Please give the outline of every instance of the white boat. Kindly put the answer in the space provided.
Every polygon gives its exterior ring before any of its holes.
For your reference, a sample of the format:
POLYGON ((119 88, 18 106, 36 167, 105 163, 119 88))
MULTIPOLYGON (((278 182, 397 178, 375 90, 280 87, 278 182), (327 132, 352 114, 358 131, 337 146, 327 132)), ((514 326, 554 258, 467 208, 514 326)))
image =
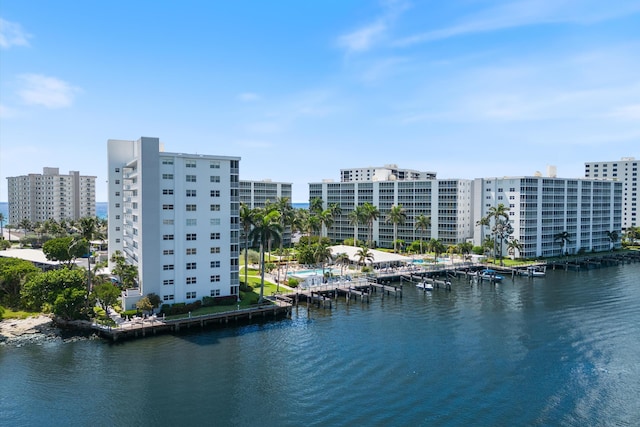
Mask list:
POLYGON ((503 280, 503 276, 499 275, 495 270, 487 269, 486 269, 479 272, 478 273, 478 277, 489 280, 496 281, 501 281, 503 280))
POLYGON ((526 275, 530 277, 545 277, 546 273, 544 267, 540 267, 532 266, 527 268, 527 270, 525 274, 526 275))
POLYGON ((427 291, 432 291, 433 289, 433 284, 424 281, 417 284, 416 285, 417 288, 426 290, 427 291))

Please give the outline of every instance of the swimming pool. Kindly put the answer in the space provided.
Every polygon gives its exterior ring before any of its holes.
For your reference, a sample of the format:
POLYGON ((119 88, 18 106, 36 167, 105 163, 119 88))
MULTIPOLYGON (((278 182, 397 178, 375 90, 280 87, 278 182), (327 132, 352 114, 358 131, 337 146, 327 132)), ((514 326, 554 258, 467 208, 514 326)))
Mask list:
MULTIPOLYGON (((324 270, 320 269, 309 269, 307 270, 301 270, 287 273, 288 276, 305 277, 317 275, 322 276, 324 270)), ((324 273, 330 273, 334 275, 340 275, 340 270, 326 268, 324 273)))

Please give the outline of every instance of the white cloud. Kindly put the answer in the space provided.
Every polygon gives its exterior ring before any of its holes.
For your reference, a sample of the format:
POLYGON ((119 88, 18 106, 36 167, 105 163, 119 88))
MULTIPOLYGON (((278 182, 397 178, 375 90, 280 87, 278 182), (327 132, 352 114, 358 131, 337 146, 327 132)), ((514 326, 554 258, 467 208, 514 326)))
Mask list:
POLYGON ((11 22, 0 18, 0 48, 6 49, 15 46, 29 46, 29 42, 28 40, 31 36, 25 32, 23 30, 20 24, 11 22))
POLYGON ((613 109, 608 115, 613 118, 640 122, 640 104, 631 104, 629 105, 621 106, 613 109))
POLYGON ((259 94, 251 92, 245 92, 238 95, 238 99, 241 101, 246 102, 251 102, 256 101, 261 99, 261 97, 259 94))
POLYGON ((52 109, 68 107, 72 105, 75 94, 81 90, 64 81, 56 78, 37 74, 25 74, 20 76, 20 80, 23 86, 18 92, 18 94, 24 103, 28 105, 37 105, 52 109))
POLYGON ((443 28, 427 31, 398 40, 394 44, 400 46, 405 46, 458 36, 499 30, 523 26, 557 23, 571 23, 584 25, 616 18, 640 12, 640 4, 636 1, 624 0, 613 3, 607 3, 600 0, 523 0, 517 2, 509 1, 501 2, 495 6, 467 16, 458 23, 443 28))
POLYGON ((367 51, 386 37, 386 33, 397 17, 409 7, 409 4, 403 0, 391 0, 382 2, 384 9, 382 15, 371 23, 338 38, 338 44, 342 47, 346 49, 348 53, 367 51))

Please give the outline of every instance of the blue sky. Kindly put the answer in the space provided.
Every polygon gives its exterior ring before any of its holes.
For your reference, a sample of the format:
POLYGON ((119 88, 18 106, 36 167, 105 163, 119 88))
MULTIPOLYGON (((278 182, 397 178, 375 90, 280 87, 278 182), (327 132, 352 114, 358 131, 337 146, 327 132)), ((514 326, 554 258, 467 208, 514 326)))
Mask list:
POLYGON ((46 165, 97 176, 97 201, 106 201, 106 141, 111 138, 133 140, 143 136, 159 136, 167 151, 241 156, 241 179, 268 179, 294 183, 294 202, 307 201, 308 183, 330 178, 338 181, 340 168, 375 166, 394 163, 402 168, 436 171, 439 178, 468 178, 533 174, 555 164, 560 177, 582 177, 585 162, 640 155, 640 2, 619 0, 429 1, 184 1, 64 1, 2 0, 0 12, 0 200, 6 201, 6 177, 41 172, 46 165))

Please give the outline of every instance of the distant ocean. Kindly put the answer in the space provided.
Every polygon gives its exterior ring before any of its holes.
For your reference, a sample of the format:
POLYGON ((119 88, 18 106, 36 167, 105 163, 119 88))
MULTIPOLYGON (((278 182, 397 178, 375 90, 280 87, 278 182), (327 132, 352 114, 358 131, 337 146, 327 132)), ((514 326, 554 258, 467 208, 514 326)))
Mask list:
MULTIPOLYGON (((96 202, 96 216, 103 219, 107 219, 108 215, 108 202, 96 202)), ((8 202, 0 202, 0 211, 4 216, 6 225, 8 218, 8 202)), ((297 208, 308 209, 309 203, 292 203, 292 207, 297 208)))
MULTIPOLYGON (((108 202, 96 202, 96 216, 103 219, 107 219, 108 211, 108 202)), ((8 219, 8 202, 0 202, 0 213, 4 214, 5 222, 6 226, 8 219)))

